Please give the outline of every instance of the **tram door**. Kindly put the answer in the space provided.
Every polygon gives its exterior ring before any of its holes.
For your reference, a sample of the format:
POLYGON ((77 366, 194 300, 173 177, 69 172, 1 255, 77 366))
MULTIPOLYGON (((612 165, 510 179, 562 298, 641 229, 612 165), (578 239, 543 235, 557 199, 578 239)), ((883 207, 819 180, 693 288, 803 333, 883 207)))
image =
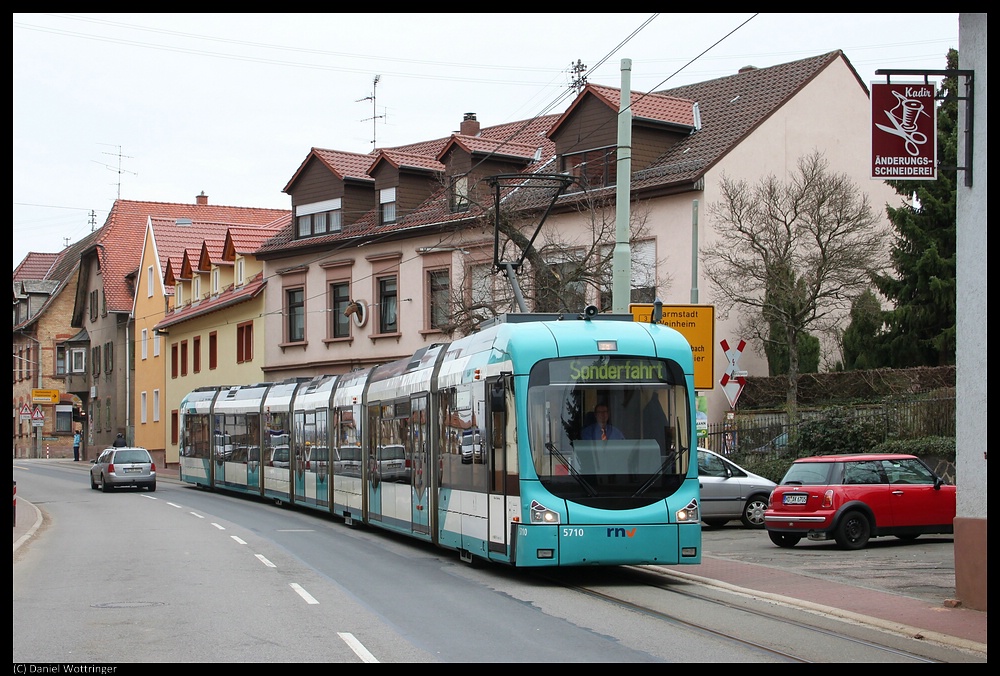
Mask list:
POLYGON ((379 403, 369 405, 367 413, 368 418, 367 430, 368 442, 365 448, 365 460, 363 470, 363 482, 366 487, 367 507, 367 519, 371 521, 382 521, 382 488, 381 474, 378 459, 382 434, 381 425, 383 421, 382 414, 384 407, 379 403))
POLYGON ((512 395, 502 377, 490 379, 486 385, 486 411, 483 434, 483 443, 489 475, 489 512, 488 517, 489 551, 506 557, 512 555, 508 547, 512 541, 509 524, 513 525, 518 514, 517 497, 519 493, 517 454, 515 440, 515 416, 507 414, 513 410, 512 395))
POLYGON ((406 478, 411 487, 411 520, 413 533, 430 534, 430 482, 431 476, 428 470, 429 456, 429 420, 428 397, 427 395, 411 398, 408 438, 409 442, 406 452, 406 478))

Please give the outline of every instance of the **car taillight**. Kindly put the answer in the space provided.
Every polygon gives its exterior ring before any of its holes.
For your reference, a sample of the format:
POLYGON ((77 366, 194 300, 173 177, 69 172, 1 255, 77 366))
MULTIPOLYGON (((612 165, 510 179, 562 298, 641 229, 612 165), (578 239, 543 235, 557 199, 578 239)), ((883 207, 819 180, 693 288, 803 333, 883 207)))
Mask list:
POLYGON ((834 489, 829 489, 824 492, 822 502, 822 508, 829 508, 833 507, 834 489))
POLYGON ((155 463, 150 462, 150 470, 151 472, 155 472, 156 470, 155 463))
POLYGON ((114 473, 115 471, 114 465, 113 463, 109 463, 108 468, 108 472, 110 473, 114 473))

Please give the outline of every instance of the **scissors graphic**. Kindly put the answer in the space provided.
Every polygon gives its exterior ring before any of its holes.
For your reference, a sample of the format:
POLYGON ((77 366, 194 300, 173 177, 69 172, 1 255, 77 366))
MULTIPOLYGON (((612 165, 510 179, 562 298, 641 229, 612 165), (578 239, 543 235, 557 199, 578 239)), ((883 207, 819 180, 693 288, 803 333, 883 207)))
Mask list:
POLYGON ((880 124, 875 124, 879 129, 900 137, 905 140, 905 149, 908 154, 915 156, 919 154, 919 147, 927 142, 927 136, 916 130, 916 124, 911 119, 921 114, 927 114, 923 111, 923 107, 919 102, 907 99, 897 92, 893 92, 899 101, 897 108, 903 107, 908 123, 905 127, 903 123, 892 111, 883 111, 894 126, 890 127, 880 124))

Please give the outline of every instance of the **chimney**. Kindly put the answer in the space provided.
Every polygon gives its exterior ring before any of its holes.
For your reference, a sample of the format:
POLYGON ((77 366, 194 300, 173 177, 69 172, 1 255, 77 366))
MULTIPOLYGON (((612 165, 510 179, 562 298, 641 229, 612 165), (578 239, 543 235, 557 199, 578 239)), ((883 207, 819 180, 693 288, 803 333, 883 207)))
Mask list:
POLYGON ((738 73, 740 74, 748 72, 757 70, 757 67, 751 65, 747 65, 740 68, 739 67, 738 73))
POLYGON ((208 196, 202 191, 200 195, 196 196, 196 205, 208 205, 208 196))
POLYGON ((464 114, 459 134, 469 136, 477 136, 480 131, 480 123, 477 121, 475 113, 470 112, 464 114))

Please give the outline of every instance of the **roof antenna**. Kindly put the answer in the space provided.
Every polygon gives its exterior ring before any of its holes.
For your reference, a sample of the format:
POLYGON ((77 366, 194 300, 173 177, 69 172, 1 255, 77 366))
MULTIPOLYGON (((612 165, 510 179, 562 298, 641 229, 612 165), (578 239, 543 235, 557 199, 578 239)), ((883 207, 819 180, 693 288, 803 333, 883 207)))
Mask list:
POLYGON ((355 102, 361 102, 371 100, 373 108, 373 117, 362 120, 363 122, 369 120, 373 121, 373 138, 372 142, 374 151, 376 147, 376 121, 385 117, 384 115, 376 115, 376 88, 381 76, 376 74, 373 81, 373 89, 371 95, 358 100, 355 102))

